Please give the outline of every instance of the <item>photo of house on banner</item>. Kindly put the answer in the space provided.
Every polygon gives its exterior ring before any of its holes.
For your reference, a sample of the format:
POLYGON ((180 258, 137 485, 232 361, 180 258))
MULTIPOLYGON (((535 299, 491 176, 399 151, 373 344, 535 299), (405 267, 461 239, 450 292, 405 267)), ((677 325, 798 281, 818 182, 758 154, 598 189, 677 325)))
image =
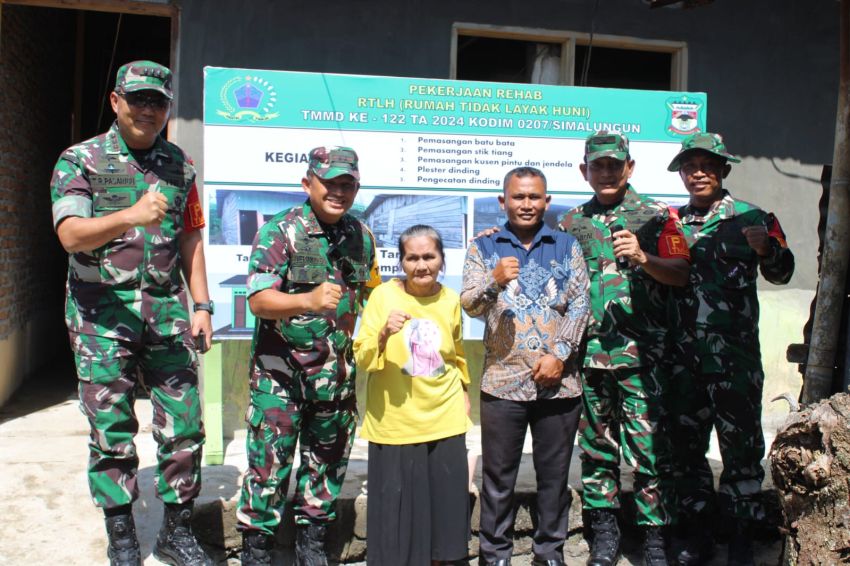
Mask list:
POLYGON ((303 203, 306 197, 303 191, 234 190, 230 189, 216 189, 209 199, 209 212, 210 222, 209 245, 238 245, 251 246, 256 233, 263 224, 276 214, 281 211, 303 203))
POLYGON ((384 193, 373 197, 363 214, 363 219, 371 229, 377 241, 378 247, 396 248, 399 235, 409 227, 418 224, 429 224, 441 234, 445 249, 461 249, 465 247, 466 235, 466 197, 453 195, 400 194, 384 193))

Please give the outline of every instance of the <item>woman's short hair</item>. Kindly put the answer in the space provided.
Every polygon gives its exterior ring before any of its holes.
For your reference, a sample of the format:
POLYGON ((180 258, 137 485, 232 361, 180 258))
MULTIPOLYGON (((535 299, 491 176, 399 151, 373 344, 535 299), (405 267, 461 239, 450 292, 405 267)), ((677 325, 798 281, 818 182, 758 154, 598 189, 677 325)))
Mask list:
POLYGON ((441 236, 437 230, 428 225, 421 224, 417 224, 406 228, 399 237, 398 243, 399 257, 399 261, 403 260, 405 253, 405 243, 412 238, 421 237, 427 237, 433 240, 441 258, 444 268, 445 266, 445 256, 443 242, 441 236))

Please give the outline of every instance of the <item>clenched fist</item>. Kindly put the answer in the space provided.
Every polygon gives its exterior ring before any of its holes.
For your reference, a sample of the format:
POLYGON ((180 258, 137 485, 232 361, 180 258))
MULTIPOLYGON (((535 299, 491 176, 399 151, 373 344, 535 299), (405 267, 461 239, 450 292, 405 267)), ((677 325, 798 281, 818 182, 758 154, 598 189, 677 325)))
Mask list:
POLYGON ((404 325, 411 317, 408 313, 398 310, 392 310, 388 315, 386 322, 379 332, 378 339, 380 353, 384 350, 388 339, 391 335, 401 331, 404 325))
POLYGON ((493 270, 492 275, 498 284, 503 287, 509 283, 509 282, 518 278, 520 269, 518 257, 502 257, 493 270))
POLYGON ((771 252, 770 239, 767 228, 763 226, 751 226, 742 228, 742 232, 747 240, 747 244, 760 256, 768 256, 771 252))
POLYGON ((159 192, 154 191, 150 191, 145 193, 139 201, 127 210, 131 222, 133 226, 148 226, 159 225, 165 217, 168 207, 168 201, 165 195, 159 192))
POLYGON ((409 314, 399 310, 392 310, 389 314, 386 322, 384 326, 384 331, 389 335, 399 332, 403 327, 405 322, 411 318, 409 314))
POLYGON ((547 354, 536 361, 533 367, 533 380, 540 385, 544 387, 552 387, 560 385, 564 365, 562 361, 551 354, 547 354))
POLYGON ((324 282, 309 292, 309 298, 310 310, 315 311, 335 310, 337 307, 342 296, 342 290, 341 286, 333 283, 324 282))

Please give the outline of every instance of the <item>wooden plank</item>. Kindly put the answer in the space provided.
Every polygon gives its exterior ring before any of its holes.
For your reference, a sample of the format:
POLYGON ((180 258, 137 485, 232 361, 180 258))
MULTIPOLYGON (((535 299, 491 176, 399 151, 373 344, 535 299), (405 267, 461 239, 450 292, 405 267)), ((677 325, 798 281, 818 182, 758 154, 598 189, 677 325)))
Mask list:
POLYGON ((83 11, 78 11, 76 15, 76 23, 75 66, 74 83, 73 106, 71 138, 68 145, 77 144, 81 139, 81 127, 83 100, 82 102, 83 79, 85 63, 84 51, 85 41, 85 15, 83 11))
POLYGON ((158 3, 133 0, 0 0, 0 3, 37 7, 85 10, 146 15, 153 15, 169 17, 176 15, 177 7, 169 3, 158 3))

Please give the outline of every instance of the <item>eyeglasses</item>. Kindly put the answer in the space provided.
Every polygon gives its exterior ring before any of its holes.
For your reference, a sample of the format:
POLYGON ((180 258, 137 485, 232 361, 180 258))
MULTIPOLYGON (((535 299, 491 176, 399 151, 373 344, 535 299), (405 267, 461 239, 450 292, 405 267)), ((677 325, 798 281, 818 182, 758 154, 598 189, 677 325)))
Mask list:
POLYGON ((139 109, 150 108, 154 110, 166 110, 170 104, 170 100, 163 96, 158 94, 151 94, 139 92, 131 92, 127 93, 119 94, 126 101, 129 106, 139 109))
POLYGON ((355 181, 339 180, 335 178, 333 179, 322 179, 321 182, 328 191, 335 190, 341 190, 347 192, 355 191, 360 185, 355 181))
POLYGON ((703 161, 689 161, 682 164, 679 170, 686 175, 693 175, 699 171, 706 175, 712 175, 716 176, 722 174, 724 163, 713 160, 705 160, 703 161))

